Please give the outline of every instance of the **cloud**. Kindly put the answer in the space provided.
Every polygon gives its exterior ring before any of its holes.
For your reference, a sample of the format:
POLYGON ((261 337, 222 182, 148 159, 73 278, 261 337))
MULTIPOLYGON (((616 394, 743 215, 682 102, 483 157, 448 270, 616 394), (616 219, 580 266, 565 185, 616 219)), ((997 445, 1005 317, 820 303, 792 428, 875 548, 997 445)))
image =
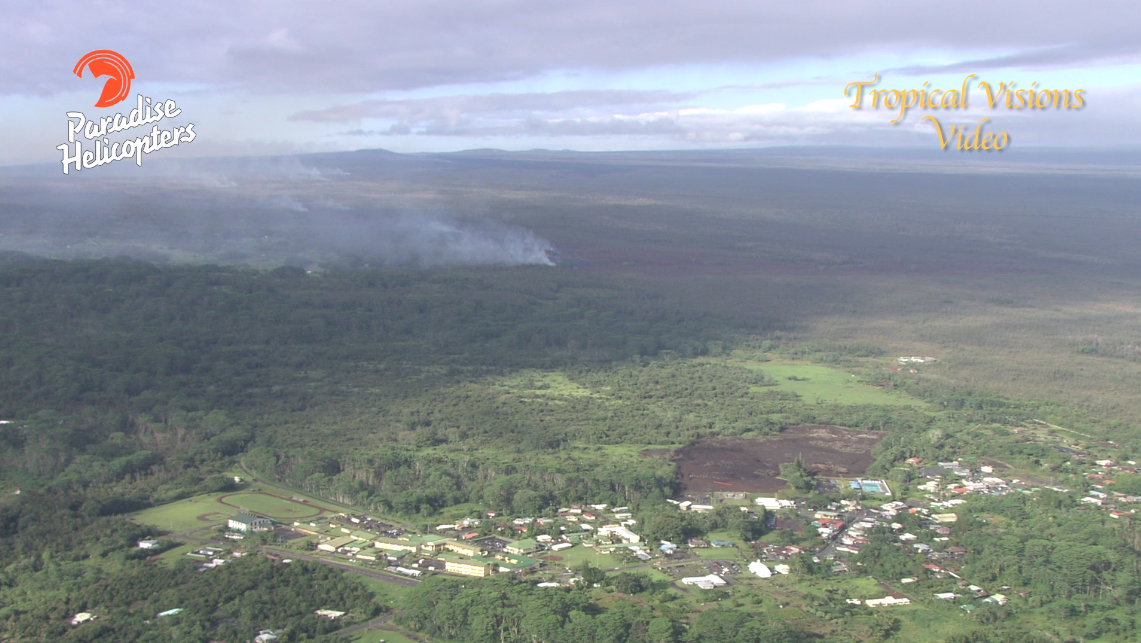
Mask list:
POLYGON ((1136 42, 1119 42, 1115 43, 1098 42, 1094 43, 1078 43, 1052 47, 1036 48, 1008 55, 963 61, 944 65, 909 66, 886 70, 885 74, 895 72, 910 75, 918 75, 942 73, 977 72, 982 70, 1011 68, 1024 69, 1058 68, 1082 64, 1101 63, 1113 63, 1117 64, 1141 62, 1141 49, 1136 42))
POLYGON ((354 122, 367 118, 394 119, 402 121, 455 121, 458 114, 483 113, 499 113, 555 112, 576 109, 595 109, 624 105, 652 105, 677 102, 691 98, 696 94, 664 91, 610 90, 533 93, 472 95, 457 95, 438 98, 399 100, 370 100, 326 109, 302 111, 289 120, 324 122, 354 122))
MULTIPOLYGON (((1023 3, 963 0, 951 10, 911 0, 805 0, 794 3, 664 0, 655 3, 545 0, 344 0, 340 2, 187 0, 177 3, 100 2, 11 0, 0 23, 0 103, 6 118, 0 126, 0 164, 55 160, 62 112, 91 103, 103 80, 71 74, 75 61, 89 50, 111 48, 125 55, 134 67, 138 92, 177 98, 201 131, 200 140, 169 155, 275 154, 352 149, 378 140, 407 143, 403 150, 423 151, 419 144, 433 139, 453 150, 495 143, 509 147, 556 137, 601 150, 612 136, 661 145, 809 141, 858 139, 882 125, 795 106, 838 94, 845 83, 887 71, 909 74, 976 72, 999 68, 1100 70, 1088 66, 1141 62, 1141 5, 1134 0, 1110 0, 1080 6, 1068 0, 1042 0, 1029 9, 1023 3), (780 101, 792 106, 771 114, 747 113, 751 107, 780 101)), ((1126 66, 1095 76, 1111 85, 1131 81, 1126 66)), ((1126 129, 1132 120, 1125 115, 1115 126, 1126 129)))
POLYGON ((499 110, 498 106, 516 104, 498 95, 493 101, 444 99, 439 106, 430 100, 416 101, 416 109, 406 110, 401 106, 387 111, 378 109, 373 113, 404 118, 388 129, 350 130, 343 134, 354 136, 403 136, 412 133, 423 136, 476 137, 535 136, 550 137, 653 137, 685 142, 714 143, 781 142, 817 140, 847 130, 866 130, 899 131, 888 123, 889 117, 866 110, 849 110, 847 99, 819 100, 801 108, 790 108, 784 103, 746 105, 735 109, 720 109, 696 107, 664 109, 654 105, 647 111, 604 111, 593 109, 587 114, 577 114, 574 108, 542 114, 532 113, 521 115, 499 110))
POLYGON ((820 59, 871 51, 914 51, 931 48, 959 51, 1031 51, 1067 42, 1069 63, 1104 59, 1097 43, 1120 43, 1115 55, 1132 56, 1141 51, 1141 7, 1133 0, 1079 4, 1057 0, 1042 0, 1029 9, 1024 4, 965 0, 949 11, 908 0, 883 0, 854 3, 844 0, 807 0, 797 3, 660 1, 651 6, 590 0, 570 3, 552 0, 425 0, 417 3, 362 0, 322 3, 257 0, 241 3, 200 0, 173 3, 101 2, 97 9, 81 0, 10 2, 0 25, 0 92, 53 93, 75 86, 69 70, 79 56, 93 49, 114 48, 131 60, 139 80, 231 86, 262 92, 369 92, 529 78, 550 70, 625 70, 668 65, 758 63, 806 57, 820 59))

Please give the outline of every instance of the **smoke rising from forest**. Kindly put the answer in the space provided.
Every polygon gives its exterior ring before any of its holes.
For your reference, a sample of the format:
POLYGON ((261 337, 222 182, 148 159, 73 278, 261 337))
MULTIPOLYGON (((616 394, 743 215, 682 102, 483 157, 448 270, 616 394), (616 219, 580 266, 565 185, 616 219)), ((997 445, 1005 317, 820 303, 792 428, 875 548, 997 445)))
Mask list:
POLYGON ((265 266, 286 264, 304 266, 331 264, 399 266, 416 268, 487 265, 554 265, 548 256, 553 245, 528 230, 470 203, 455 208, 427 207, 373 184, 363 190, 350 173, 335 166, 317 167, 292 157, 265 159, 238 159, 152 163, 149 167, 95 168, 78 175, 64 176, 55 167, 29 166, 0 170, 0 249, 61 258, 127 256, 154 261, 238 263, 265 266))

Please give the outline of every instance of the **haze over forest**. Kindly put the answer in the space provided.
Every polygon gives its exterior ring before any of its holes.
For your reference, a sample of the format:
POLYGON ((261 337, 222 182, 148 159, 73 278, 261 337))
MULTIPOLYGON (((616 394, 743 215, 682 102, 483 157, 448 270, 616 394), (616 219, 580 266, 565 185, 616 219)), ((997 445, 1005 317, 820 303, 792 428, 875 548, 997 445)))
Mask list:
POLYGON ((1127 463, 1141 459, 1141 181, 1134 151, 1015 150, 977 159, 908 149, 777 148, 754 150, 601 153, 491 150, 407 155, 378 150, 272 157, 160 160, 62 177, 54 164, 0 168, 0 517, 0 639, 246 641, 271 625, 295 641, 333 641, 342 628, 476 642, 785 643, 872 641, 990 643, 1133 639, 1141 590, 1138 527, 1126 505, 1089 505, 1113 462, 1114 493, 1141 495, 1141 476, 1127 463), (425 536, 464 518, 483 518, 476 536, 564 538, 566 507, 582 503, 625 507, 645 541, 686 543, 685 552, 626 558, 582 541, 490 579, 402 578, 391 570, 413 561, 318 553, 342 536, 341 512, 425 536), (809 525, 827 510, 860 521, 885 504, 882 483, 899 502, 955 513, 951 528, 907 512, 876 524, 848 554, 809 525), (232 548, 225 522, 240 507, 277 517, 283 524, 240 543, 255 554, 210 570, 186 558, 204 543, 232 548), (1004 487, 951 506, 965 487, 929 493, 925 464, 958 460, 987 466, 1004 487), (944 602, 959 577, 1011 594, 1010 603, 944 602), (776 554, 790 575, 764 581, 738 569, 785 546, 776 554), (726 589, 690 589, 680 579, 716 571, 733 582, 726 589), (907 608, 852 606, 887 591, 915 601, 907 608), (749 496, 761 492, 794 503, 770 515, 749 496), (709 514, 678 511, 685 498, 711 502, 709 514), (288 526, 297 507, 322 516, 305 525, 288 526), (912 551, 900 539, 914 531, 931 552, 912 551), (867 491, 847 488, 853 476, 877 476, 867 491), (313 615, 332 606, 348 614, 339 622, 313 615), (729 546, 703 550, 705 537, 729 546))

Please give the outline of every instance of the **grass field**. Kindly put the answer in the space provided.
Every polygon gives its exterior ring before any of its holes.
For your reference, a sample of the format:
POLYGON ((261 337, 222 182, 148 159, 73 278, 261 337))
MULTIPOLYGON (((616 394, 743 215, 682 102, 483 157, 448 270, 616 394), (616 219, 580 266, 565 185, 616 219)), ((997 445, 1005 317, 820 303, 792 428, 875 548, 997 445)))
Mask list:
POLYGON ((354 575, 349 576, 367 587, 374 595, 376 602, 394 609, 399 608, 404 598, 413 588, 407 586, 395 584, 373 579, 369 577, 354 575))
POLYGON ((218 501, 235 509, 241 508, 256 514, 284 521, 290 521, 315 517, 323 513, 324 509, 309 503, 303 503, 258 492, 239 492, 222 497, 218 501))
POLYGON ((179 546, 162 553, 155 558, 169 566, 173 566, 178 561, 186 559, 186 554, 200 547, 200 543, 192 543, 179 546))
POLYGON ((227 494, 220 493, 202 495, 147 509, 132 515, 134 522, 151 525, 174 532, 181 532, 208 527, 224 523, 234 510, 216 501, 227 494))
POLYGON ((592 565, 605 569, 614 567, 620 564, 620 559, 610 554, 601 554, 593 549, 577 545, 575 547, 559 552, 555 555, 561 556, 563 560, 555 563, 551 563, 552 568, 560 566, 570 568, 574 568, 582 564, 583 561, 587 561, 592 565))
POLYGON ((860 383, 855 376, 828 367, 815 364, 776 360, 762 363, 739 362, 745 368, 762 371, 771 375, 779 390, 797 393, 805 403, 855 404, 926 407, 924 402, 900 393, 889 393, 879 388, 860 383))

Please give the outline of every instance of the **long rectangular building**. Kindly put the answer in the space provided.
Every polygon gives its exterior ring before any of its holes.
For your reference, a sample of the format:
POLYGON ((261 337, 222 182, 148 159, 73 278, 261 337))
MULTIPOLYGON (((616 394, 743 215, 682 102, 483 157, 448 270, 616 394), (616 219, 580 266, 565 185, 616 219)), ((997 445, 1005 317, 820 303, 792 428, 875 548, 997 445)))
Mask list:
POLYGON ((478 577, 490 576, 498 570, 498 562, 479 556, 464 557, 451 554, 441 554, 439 558, 443 560, 445 564, 444 572, 458 575, 478 577))

